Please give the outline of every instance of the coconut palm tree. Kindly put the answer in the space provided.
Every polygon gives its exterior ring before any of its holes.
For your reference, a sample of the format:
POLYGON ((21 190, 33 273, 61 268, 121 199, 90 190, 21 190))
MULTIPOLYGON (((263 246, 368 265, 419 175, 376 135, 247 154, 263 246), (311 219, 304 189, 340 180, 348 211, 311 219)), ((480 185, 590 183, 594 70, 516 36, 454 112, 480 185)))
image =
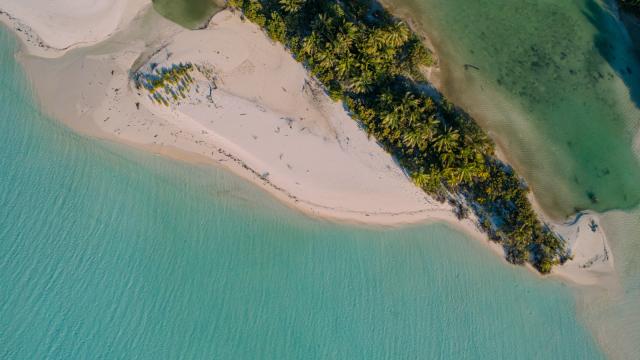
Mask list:
POLYGON ((336 40, 332 43, 332 47, 336 56, 347 56, 345 55, 353 56, 350 50, 351 42, 352 44, 352 39, 346 34, 341 33, 337 35, 336 40))
POLYGON ((388 29, 384 32, 383 38, 386 43, 387 44, 392 47, 399 47, 408 41, 411 34, 411 32, 407 25, 403 22, 399 22, 388 29))
POLYGON ((476 164, 472 162, 470 163, 462 164, 459 168, 458 174, 458 178, 459 182, 464 183, 464 182, 469 183, 471 183, 477 172, 476 165, 476 164))
POLYGON ((304 39, 302 43, 301 52, 304 55, 309 56, 313 56, 316 52, 318 48, 318 34, 314 31, 312 31, 310 35, 305 38, 304 39))
POLYGON ((282 9, 286 12, 291 14, 294 13, 298 12, 304 4, 306 0, 279 0, 279 3, 282 9))
POLYGON ((406 133, 403 137, 403 142, 405 145, 413 150, 417 147, 421 151, 425 151, 433 138, 433 128, 430 127, 425 123, 417 125, 414 130, 406 133))
POLYGON ((325 49, 321 49, 323 50, 317 52, 315 58, 317 62, 320 72, 324 72, 331 71, 335 68, 336 60, 331 51, 325 49))
POLYGON ((420 107, 420 100, 413 94, 409 92, 406 92, 397 110, 402 114, 403 119, 410 125, 419 120, 421 116, 420 107))
POLYGON ((351 54, 345 56, 338 60, 338 64, 336 66, 336 72, 339 78, 342 79, 346 78, 354 66, 355 60, 351 54))
POLYGON ((319 31, 326 39, 333 39, 335 35, 333 29, 333 18, 324 13, 320 13, 317 18, 312 25, 312 28, 319 31))
POLYGON ((419 187, 423 189, 427 187, 431 180, 429 175, 422 173, 416 173, 412 175, 412 179, 415 184, 419 187))
POLYGON ((454 153, 452 152, 445 152, 440 155, 440 159, 442 163, 443 163, 445 167, 450 167, 454 164, 456 157, 454 153))
POLYGON ((362 94, 370 90, 370 88, 373 82, 373 74, 368 70, 361 70, 359 75, 353 75, 355 77, 347 87, 351 91, 357 94, 362 94))
POLYGON ((395 130, 399 128, 401 121, 396 111, 391 111, 384 115, 382 119, 382 124, 387 128, 395 130))
POLYGON ((348 36, 348 37, 352 42, 354 40, 360 29, 357 25, 351 22, 344 20, 343 21, 340 27, 341 29, 341 33, 348 36))
POLYGON ((386 88, 379 97, 379 101, 382 106, 386 108, 387 108, 391 107, 394 102, 394 97, 390 89, 386 88))
POLYGON ((454 130, 445 127, 444 133, 436 138, 434 144, 438 151, 443 152, 452 152, 458 145, 458 140, 460 136, 458 130, 454 130))
POLYGON ((412 150, 414 150, 422 144, 422 137, 419 131, 411 131, 413 132, 408 132, 403 135, 403 144, 412 150))

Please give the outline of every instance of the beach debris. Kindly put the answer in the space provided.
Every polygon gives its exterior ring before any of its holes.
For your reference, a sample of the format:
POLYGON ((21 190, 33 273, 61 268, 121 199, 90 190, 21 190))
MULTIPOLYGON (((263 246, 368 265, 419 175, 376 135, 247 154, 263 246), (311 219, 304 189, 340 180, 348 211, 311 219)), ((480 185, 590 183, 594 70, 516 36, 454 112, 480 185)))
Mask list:
POLYGON ((598 228, 598 225, 592 218, 589 223, 589 228, 590 228, 592 232, 596 232, 598 228))
POLYGON ((190 74, 194 68, 191 63, 185 63, 173 64, 169 67, 160 67, 155 63, 151 63, 149 73, 141 70, 134 74, 133 79, 136 89, 146 89, 152 102, 169 106, 170 101, 176 103, 181 99, 185 99, 194 81, 193 77, 190 74))

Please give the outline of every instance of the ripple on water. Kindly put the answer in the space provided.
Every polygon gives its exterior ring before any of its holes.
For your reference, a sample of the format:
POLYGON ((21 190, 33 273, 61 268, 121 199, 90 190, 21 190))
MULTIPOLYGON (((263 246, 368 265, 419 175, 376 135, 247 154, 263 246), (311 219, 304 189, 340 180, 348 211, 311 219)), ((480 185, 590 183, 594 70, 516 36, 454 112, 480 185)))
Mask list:
POLYGON ((537 359, 542 357, 594 359, 603 358, 591 337, 576 318, 571 291, 558 282, 542 280, 524 269, 506 265, 480 244, 442 225, 419 226, 392 230, 340 226, 306 218, 277 203, 261 191, 222 171, 182 164, 78 136, 40 115, 25 87, 22 74, 13 60, 13 42, 0 30, 0 110, 0 239, 0 359, 60 358, 276 358, 280 359, 349 358, 504 358, 537 359))
POLYGON ((640 219, 637 208, 640 197, 640 168, 638 154, 640 150, 640 65, 634 53, 638 54, 622 26, 600 3, 592 0, 528 0, 513 2, 498 0, 387 0, 415 16, 433 38, 442 62, 446 94, 475 116, 493 135, 531 185, 543 209, 560 218, 578 209, 589 208, 597 210, 624 209, 629 211, 612 211, 604 214, 603 226, 611 243, 622 288, 610 290, 579 291, 581 313, 610 355, 619 358, 632 358, 639 353, 640 296, 637 287, 640 270, 640 219), (465 69, 463 64, 473 64, 481 70, 465 69))

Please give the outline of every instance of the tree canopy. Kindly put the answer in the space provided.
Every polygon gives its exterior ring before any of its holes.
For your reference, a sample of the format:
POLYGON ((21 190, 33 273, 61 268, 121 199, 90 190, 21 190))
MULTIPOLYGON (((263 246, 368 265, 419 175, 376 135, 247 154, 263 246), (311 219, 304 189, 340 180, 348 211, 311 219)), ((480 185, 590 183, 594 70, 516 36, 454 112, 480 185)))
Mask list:
POLYGON ((432 53, 406 23, 393 17, 380 6, 367 0, 340 1, 336 0, 229 0, 228 6, 241 10, 246 18, 262 27, 271 38, 284 44, 324 87, 333 100, 342 100, 353 118, 361 123, 364 129, 397 159, 418 186, 440 201, 465 202, 479 219, 479 224, 493 241, 501 243, 510 262, 519 264, 530 262, 541 272, 548 273, 553 265, 566 261, 570 257, 565 242, 539 221, 527 198, 528 188, 514 171, 495 157, 493 144, 479 126, 468 116, 445 99, 435 100, 425 90, 426 81, 421 70, 434 64, 432 53))

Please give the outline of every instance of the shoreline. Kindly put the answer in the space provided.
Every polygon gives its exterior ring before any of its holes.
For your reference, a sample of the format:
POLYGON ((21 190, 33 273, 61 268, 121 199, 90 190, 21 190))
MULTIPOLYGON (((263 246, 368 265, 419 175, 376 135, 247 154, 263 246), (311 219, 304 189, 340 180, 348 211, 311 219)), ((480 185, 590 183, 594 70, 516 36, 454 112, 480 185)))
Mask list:
MULTIPOLYGON (((210 152, 204 155, 192 148, 186 149, 166 144, 155 144, 142 141, 135 141, 106 130, 97 125, 95 121, 86 121, 69 116, 55 106, 49 103, 42 92, 55 91, 51 79, 58 76, 50 76, 50 79, 40 79, 46 76, 44 68, 50 65, 50 60, 41 59, 30 52, 28 47, 24 53, 19 56, 20 63, 25 67, 27 75, 31 78, 43 109, 51 115, 76 131, 88 136, 92 137, 125 144, 183 161, 199 163, 209 163, 221 165, 250 180, 286 202, 312 216, 357 223, 389 226, 418 223, 427 221, 434 217, 444 220, 453 215, 448 205, 442 205, 431 200, 422 203, 427 205, 412 210, 396 211, 363 211, 329 206, 302 198, 264 177, 262 172, 247 163, 242 156, 238 155, 242 149, 229 150, 234 144, 223 145, 224 141, 216 142, 213 157, 210 152), (51 88, 44 90, 42 86, 46 81, 51 88)), ((177 115, 174 109, 152 109, 156 112, 155 116, 168 118, 177 115)), ((176 33, 196 33, 175 28, 176 33)), ((411 190, 419 191, 411 185, 411 190)), ((154 104, 142 104, 150 107, 154 104)), ((123 81, 118 84, 124 85, 123 81)))
MULTIPOLYGON (((207 142, 207 151, 203 154, 201 149, 196 150, 193 144, 187 145, 182 141, 174 141, 174 144, 158 143, 149 139, 134 138, 130 133, 123 136, 121 128, 105 130, 96 119, 97 115, 91 105, 91 99, 83 105, 78 105, 78 99, 86 97, 82 92, 75 94, 65 94, 65 101, 60 101, 59 96, 49 99, 47 95, 56 90, 56 80, 70 75, 70 73, 51 71, 57 69, 50 63, 57 61, 42 59, 37 52, 33 53, 29 42, 18 36, 21 41, 21 50, 24 54, 19 55, 20 60, 33 84, 43 109, 53 117, 61 121, 75 131, 97 138, 133 146, 162 156, 166 156, 179 160, 200 163, 204 162, 219 165, 250 181, 269 193, 287 205, 315 218, 321 218, 334 221, 375 226, 396 226, 440 221, 460 230, 484 243, 504 260, 504 252, 499 244, 490 242, 485 234, 479 231, 472 220, 459 221, 455 216, 450 206, 446 204, 441 204, 429 199, 425 199, 421 207, 415 207, 416 203, 411 203, 414 208, 406 209, 406 204, 397 204, 395 209, 405 207, 402 211, 385 209, 381 211, 373 211, 336 206, 331 206, 307 199, 288 190, 287 184, 281 184, 278 179, 272 181, 269 172, 259 170, 258 166, 261 162, 240 146, 222 136, 218 136, 217 141, 207 142), (61 109, 65 103, 76 103, 76 115, 61 109), (59 102, 58 108, 46 102, 59 102), (54 75, 43 76, 44 71, 54 75), (92 121, 85 121, 92 117, 92 121)), ((128 74, 124 71, 130 68, 131 63, 139 59, 148 48, 149 44, 136 44, 118 52, 107 55, 108 61, 102 58, 94 65, 103 70, 109 67, 121 66, 115 79, 101 78, 113 89, 118 89, 105 100, 98 91, 89 89, 87 93, 95 92, 90 96, 100 101, 100 117, 106 114, 107 109, 113 113, 113 109, 119 107, 120 103, 114 100, 119 97, 118 91, 129 86, 129 90, 133 90, 128 81, 128 74)), ((193 123, 195 129, 206 131, 202 124, 196 124, 199 114, 192 108, 188 108, 177 111, 173 108, 158 110, 152 102, 138 101, 141 107, 149 111, 154 118, 163 119, 164 123, 159 127, 168 126, 182 132, 176 125, 176 121, 186 123, 193 123), (174 117, 173 123, 165 121, 169 117, 174 117)), ((586 285, 598 284, 597 277, 589 271, 582 271, 578 270, 568 272, 554 271, 552 277, 561 277, 576 283, 586 285)), ((164 36, 169 34, 172 38, 186 34, 184 40, 188 42, 190 36, 196 32, 182 30, 164 23, 166 27, 161 34, 155 34, 155 38, 151 39, 150 43, 163 43, 167 45, 164 36)), ((104 51, 98 46, 98 54, 92 54, 91 50, 79 49, 74 49, 68 52, 78 52, 77 56, 72 57, 74 61, 80 61, 83 68, 85 64, 85 57, 104 57, 104 51)), ((214 20, 230 14, 229 10, 224 10, 214 16, 208 28, 201 31, 216 31, 221 25, 214 20)), ((252 25, 242 23, 243 28, 254 35, 262 37, 264 42, 270 42, 261 31, 255 29, 249 30, 252 25)), ((353 128, 363 136, 353 120, 347 119, 351 128, 349 134, 354 136, 353 128)), ((406 186, 409 182, 405 175, 403 181, 398 178, 391 179, 388 184, 395 185, 404 181, 406 186)), ((238 98, 238 91, 232 87, 225 89, 234 98, 238 98)), ((71 86, 82 77, 82 73, 77 72, 71 86)), ((129 106, 129 110, 117 109, 117 114, 128 111, 130 116, 133 108, 129 106)), ((130 127, 133 123, 124 121, 117 125, 130 127)), ((247 99, 253 96, 244 96, 243 109, 247 107, 247 99)), ((283 48, 279 48, 280 53, 285 53, 284 57, 290 57, 283 48)), ((222 102, 230 99, 222 97, 215 99, 222 102)), ((279 106, 272 101, 271 106, 269 110, 279 106)), ((192 135, 191 140, 198 144, 198 140, 192 135)), ((156 18, 147 21, 163 22, 156 18)), ((384 165, 389 166, 389 161, 393 159, 387 159, 384 165)), ((255 101, 249 101, 249 105, 256 105, 255 101)), ((147 8, 145 18, 150 16, 147 8)), ((332 119, 336 121, 344 121, 344 117, 341 119, 332 119)), ((411 183, 412 190, 418 190, 411 183)), ((105 44, 105 48, 109 48, 110 44, 105 44)), ((264 107, 264 101, 258 105, 264 107)), ((422 193, 422 197, 426 198, 426 194, 422 193)), ((291 143, 297 146, 303 144, 291 143)), ((377 146, 378 151, 384 151, 377 146)), ((124 118, 127 114, 119 116, 124 118)), ((577 230, 576 240, 579 235, 577 230)), ((574 245, 579 242, 574 240, 574 245)), ((112 42, 118 43, 117 39, 112 42)), ((277 61, 283 62, 281 58, 277 61)), ((303 67, 298 64, 299 69, 303 67)), ((267 94, 260 94, 266 97, 267 94)))
POLYGON ((97 0, 88 6, 78 6, 71 0, 65 0, 43 3, 38 0, 24 0, 20 1, 6 0, 0 0, 0 22, 12 30, 21 41, 28 48, 30 53, 42 57, 58 57, 73 49, 92 45, 108 38, 119 31, 148 6, 151 6, 151 0, 97 0))
MULTIPOLYGON (((530 191, 528 198, 535 212, 541 220, 567 241, 575 258, 562 265, 554 266, 551 276, 582 286, 600 286, 605 284, 608 279, 616 274, 611 247, 601 226, 594 235, 584 231, 580 235, 580 228, 587 228, 589 220, 594 220, 597 224, 601 223, 602 214, 592 211, 583 211, 565 218, 556 216, 545 211, 537 200, 534 192, 530 191), (582 217, 582 221, 577 221, 582 217)), ((442 52, 438 44, 440 39, 433 34, 426 33, 425 28, 419 21, 411 17, 410 8, 391 3, 387 0, 380 0, 381 4, 391 13, 406 21, 409 26, 425 40, 428 46, 434 53, 437 60, 435 70, 427 75, 427 79, 444 95, 447 90, 451 92, 451 84, 448 83, 452 69, 439 61, 442 52)), ((494 139, 495 147, 495 156, 500 160, 517 168, 521 167, 521 164, 517 164, 513 156, 509 156, 502 141, 489 134, 494 139)), ((640 156, 640 131, 636 138, 636 145, 638 156, 640 156)), ((488 242, 487 236, 483 234, 484 241, 488 242)), ((532 271, 538 273, 532 267, 532 271)))

